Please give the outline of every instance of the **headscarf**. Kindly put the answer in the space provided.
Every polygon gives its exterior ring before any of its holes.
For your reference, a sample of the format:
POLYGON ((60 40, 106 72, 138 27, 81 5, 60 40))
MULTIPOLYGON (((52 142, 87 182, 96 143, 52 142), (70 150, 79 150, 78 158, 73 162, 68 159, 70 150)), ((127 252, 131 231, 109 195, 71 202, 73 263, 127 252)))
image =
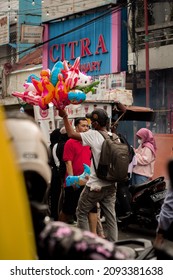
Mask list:
POLYGON ((152 151, 155 156, 156 154, 156 149, 157 151, 156 144, 154 137, 152 133, 149 129, 145 128, 141 128, 136 134, 136 136, 142 139, 142 147, 147 147, 152 151))

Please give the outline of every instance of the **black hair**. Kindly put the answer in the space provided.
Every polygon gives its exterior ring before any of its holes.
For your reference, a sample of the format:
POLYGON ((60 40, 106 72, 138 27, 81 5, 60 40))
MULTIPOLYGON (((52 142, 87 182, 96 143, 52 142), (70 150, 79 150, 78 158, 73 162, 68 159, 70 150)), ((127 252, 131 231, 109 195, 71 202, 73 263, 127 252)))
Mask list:
POLYGON ((90 118, 92 122, 97 121, 101 127, 103 127, 107 126, 109 120, 107 112, 104 109, 100 108, 96 108, 92 113, 88 115, 90 118))
POLYGON ((87 118, 85 117, 79 117, 75 119, 74 122, 74 126, 76 127, 80 122, 81 121, 87 121, 87 118))

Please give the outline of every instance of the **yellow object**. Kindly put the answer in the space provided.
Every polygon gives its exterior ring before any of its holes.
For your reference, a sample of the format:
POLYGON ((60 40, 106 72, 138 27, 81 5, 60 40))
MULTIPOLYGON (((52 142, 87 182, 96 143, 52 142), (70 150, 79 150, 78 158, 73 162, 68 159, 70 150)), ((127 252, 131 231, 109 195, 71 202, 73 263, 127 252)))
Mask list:
POLYGON ((33 227, 32 226, 32 221, 26 189, 23 177, 15 161, 15 155, 14 151, 10 142, 10 138, 7 132, 5 125, 5 114, 3 109, 0 105, 0 145, 1 149, 0 162, 0 260, 32 260, 37 258, 33 227))

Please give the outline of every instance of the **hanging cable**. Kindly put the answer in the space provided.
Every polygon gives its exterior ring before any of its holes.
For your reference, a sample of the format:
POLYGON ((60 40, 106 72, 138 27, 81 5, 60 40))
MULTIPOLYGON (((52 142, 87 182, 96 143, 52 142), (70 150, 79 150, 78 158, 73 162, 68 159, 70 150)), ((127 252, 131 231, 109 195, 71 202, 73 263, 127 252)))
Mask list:
MULTIPOLYGON (((36 44, 24 50, 17 52, 16 51, 16 55, 19 55, 26 52, 30 50, 32 50, 39 47, 56 39, 57 39, 81 29, 97 21, 101 20, 105 17, 111 14, 113 14, 121 10, 121 9, 126 7, 127 8, 132 4, 128 3, 127 5, 120 5, 112 8, 105 12, 105 13, 98 16, 82 24, 67 31, 61 34, 47 40, 41 43, 36 44)), ((13 55, 9 55, 1 57, 0 58, 1 59, 3 59, 11 57, 13 55)), ((136 0, 132 0, 134 1, 136 0)))

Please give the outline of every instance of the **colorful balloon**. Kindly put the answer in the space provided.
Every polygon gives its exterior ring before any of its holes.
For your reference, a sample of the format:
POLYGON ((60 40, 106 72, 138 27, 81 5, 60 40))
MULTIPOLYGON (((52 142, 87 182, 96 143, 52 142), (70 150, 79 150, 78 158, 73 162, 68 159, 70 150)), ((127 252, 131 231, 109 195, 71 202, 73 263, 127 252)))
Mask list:
POLYGON ((66 179, 66 187, 69 187, 75 185, 75 187, 80 188, 80 187, 85 185, 89 177, 90 173, 90 167, 88 165, 84 164, 83 163, 84 167, 84 171, 81 175, 77 176, 67 176, 66 179))
POLYGON ((86 97, 86 95, 83 91, 77 90, 73 90, 75 91, 69 91, 68 96, 68 100, 69 100, 71 104, 80 104, 85 101, 86 97))
POLYGON ((67 61, 62 62, 58 61, 54 66, 52 70, 46 69, 41 70, 40 74, 40 78, 33 74, 30 75, 27 80, 24 84, 25 91, 21 93, 19 92, 13 92, 12 95, 20 98, 28 104, 40 106, 41 110, 46 110, 49 103, 53 103, 56 109, 64 109, 67 105, 72 104, 81 104, 86 98, 86 93, 93 88, 92 84, 93 84, 91 76, 88 76, 81 72, 79 70, 80 57, 77 57, 73 65, 69 68, 67 61))
POLYGON ((51 74, 50 80, 53 85, 56 86, 56 85, 58 81, 58 75, 61 74, 61 70, 65 69, 64 68, 63 62, 59 61, 56 63, 55 64, 52 69, 51 74))

